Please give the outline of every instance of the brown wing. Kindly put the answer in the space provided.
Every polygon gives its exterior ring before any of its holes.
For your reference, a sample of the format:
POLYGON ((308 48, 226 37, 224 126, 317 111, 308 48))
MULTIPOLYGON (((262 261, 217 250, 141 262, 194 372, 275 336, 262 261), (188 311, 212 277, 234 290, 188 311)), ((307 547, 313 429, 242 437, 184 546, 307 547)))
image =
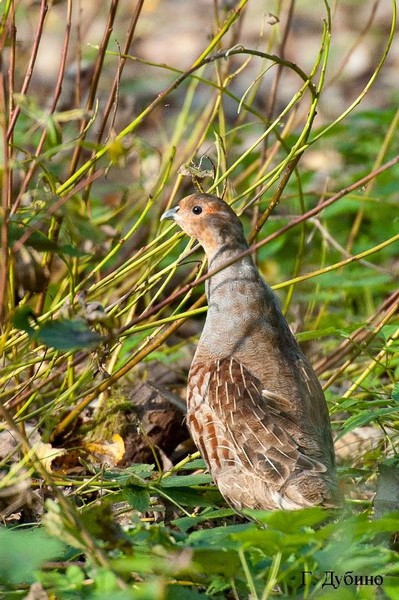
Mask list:
POLYGON ((299 429, 298 425, 289 414, 290 405, 286 399, 264 389, 260 381, 254 376, 235 358, 227 358, 202 365, 197 364, 196 371, 190 375, 193 382, 191 397, 191 411, 189 398, 189 423, 190 428, 199 424, 202 430, 199 435, 193 436, 208 463, 212 466, 212 457, 220 462, 224 458, 244 466, 250 466, 257 475, 274 486, 280 487, 294 471, 310 470, 316 472, 326 472, 326 467, 316 460, 306 456, 306 438, 299 429), (206 374, 201 383, 201 371, 206 374))

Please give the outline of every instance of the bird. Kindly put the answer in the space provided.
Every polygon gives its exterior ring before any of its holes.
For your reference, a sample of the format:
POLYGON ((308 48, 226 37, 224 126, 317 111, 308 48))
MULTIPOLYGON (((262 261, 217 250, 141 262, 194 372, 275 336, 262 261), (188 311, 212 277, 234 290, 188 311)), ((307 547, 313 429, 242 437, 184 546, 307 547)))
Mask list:
POLYGON ((334 507, 342 503, 336 473, 333 440, 328 410, 323 391, 314 370, 300 348, 282 312, 276 295, 260 275, 250 253, 243 254, 249 248, 241 221, 228 203, 213 195, 197 192, 182 199, 177 205, 163 213, 161 220, 170 219, 204 248, 209 271, 217 271, 206 280, 207 316, 189 371, 187 386, 187 427, 224 499, 234 509, 294 510, 312 506, 334 507))

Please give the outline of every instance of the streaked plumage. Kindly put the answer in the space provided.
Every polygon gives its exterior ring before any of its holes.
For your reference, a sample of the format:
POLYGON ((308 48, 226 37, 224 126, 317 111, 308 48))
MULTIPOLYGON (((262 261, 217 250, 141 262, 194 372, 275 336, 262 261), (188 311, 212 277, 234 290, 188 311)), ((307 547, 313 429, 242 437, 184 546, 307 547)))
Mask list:
MULTIPOLYGON (((273 291, 263 282, 250 256, 245 256, 211 277, 207 282, 208 312, 205 325, 190 370, 188 382, 188 412, 187 421, 190 432, 223 496, 234 508, 280 508, 293 509, 314 505, 335 505, 339 499, 330 422, 323 392, 311 366, 301 351, 282 314, 273 291)), ((222 265, 248 247, 243 232, 242 225, 232 209, 222 200, 206 194, 194 194, 183 199, 178 206, 166 212, 162 218, 172 218, 183 230, 201 243, 207 255, 209 270, 222 265)))

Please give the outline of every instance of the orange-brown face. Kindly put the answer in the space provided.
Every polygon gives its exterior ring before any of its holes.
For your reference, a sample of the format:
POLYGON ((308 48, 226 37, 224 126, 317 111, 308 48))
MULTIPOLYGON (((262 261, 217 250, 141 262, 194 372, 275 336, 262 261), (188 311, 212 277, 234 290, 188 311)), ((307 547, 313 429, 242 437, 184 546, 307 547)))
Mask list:
POLYGON ((182 199, 177 206, 167 211, 162 215, 161 220, 166 219, 170 219, 180 226, 182 230, 199 241, 204 248, 208 256, 212 256, 226 239, 238 233, 242 235, 242 228, 241 223, 235 213, 226 202, 214 196, 196 193, 182 199))

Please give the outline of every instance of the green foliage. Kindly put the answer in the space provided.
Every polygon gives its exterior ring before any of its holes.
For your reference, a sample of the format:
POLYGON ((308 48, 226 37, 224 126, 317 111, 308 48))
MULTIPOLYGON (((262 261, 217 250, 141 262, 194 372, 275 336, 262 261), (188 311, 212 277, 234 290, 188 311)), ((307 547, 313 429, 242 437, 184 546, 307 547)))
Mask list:
MULTIPOLYGON (((265 21, 264 8, 254 0, 214 3, 213 11, 202 11, 204 36, 196 29, 197 54, 189 67, 177 22, 169 24, 179 56, 169 62, 158 45, 168 28, 161 17, 177 3, 96 4, 91 24, 85 12, 69 17, 70 2, 49 4, 44 29, 40 28, 40 3, 4 3, 0 27, 4 72, 11 69, 0 102, 4 135, 0 164, 2 190, 0 257, 0 314, 2 318, 0 382, 1 433, 15 441, 0 457, 0 512, 6 527, 0 528, 0 597, 30 599, 29 586, 36 581, 53 600, 195 600, 201 598, 267 600, 273 598, 395 600, 399 597, 397 548, 398 512, 374 518, 371 502, 380 465, 396 464, 399 422, 398 217, 397 203, 399 111, 388 51, 396 42, 394 1, 391 17, 381 3, 365 2, 360 15, 356 2, 336 2, 331 13, 327 2, 275 3, 265 21), (185 457, 178 463, 135 464, 120 469, 108 458, 96 459, 86 449, 94 431, 105 445, 110 442, 112 407, 132 404, 120 389, 135 390, 153 363, 168 368, 179 387, 186 377, 188 357, 206 309, 196 279, 205 273, 203 257, 183 235, 158 220, 163 210, 196 187, 224 196, 242 216, 247 236, 259 244, 255 258, 264 277, 280 291, 283 307, 325 385, 338 440, 360 431, 371 437, 366 449, 352 440, 338 467, 348 504, 341 512, 316 508, 292 512, 247 511, 240 516, 227 507, 199 458, 185 457), (56 54, 69 60, 54 79, 40 71, 35 48, 48 55, 64 24, 66 49, 56 54), (42 455, 49 439, 60 456, 49 466, 42 455), (353 40, 344 19, 353 9, 363 22, 353 23, 353 40), (354 76, 358 56, 366 57, 367 65, 354 76), (382 585, 365 584, 363 577, 382 577, 382 585), (21 492, 21 481, 33 489, 21 492), (45 506, 43 517, 35 504, 45 506)), ((197 20, 195 2, 189 9, 197 20)))
MULTIPOLYGON (((143 582, 132 587, 143 594, 147 593, 152 579, 154 598, 163 598, 161 589, 167 590, 168 597, 173 592, 183 593, 183 586, 192 581, 186 592, 188 597, 213 597, 232 589, 240 590, 246 597, 252 585, 259 598, 263 598, 271 577, 275 577, 273 587, 279 586, 283 598, 294 597, 302 592, 305 580, 310 594, 328 593, 328 573, 333 572, 340 578, 347 574, 347 578, 357 576, 387 576, 387 590, 391 589, 399 572, 399 564, 394 553, 379 541, 382 533, 392 531, 397 525, 398 512, 380 519, 370 519, 366 513, 351 516, 329 513, 321 509, 305 509, 294 513, 279 512, 272 513, 252 511, 251 515, 258 522, 217 526, 218 517, 208 514, 209 523, 213 522, 213 526, 188 532, 162 524, 149 526, 137 520, 126 536, 123 555, 110 561, 110 570, 89 569, 94 581, 91 587, 85 587, 84 597, 95 598, 97 593, 111 593, 113 589, 117 590, 117 576, 129 581, 132 573, 140 573, 143 582), (278 575, 272 574, 278 557, 278 575)), ((81 569, 69 567, 64 575, 40 575, 41 581, 61 592, 68 589, 82 590, 84 577, 81 569)), ((339 592, 355 598, 356 586, 340 583, 339 592)), ((196 523, 196 517, 192 517, 192 529, 196 523)))
POLYGON ((28 333, 31 339, 54 349, 64 351, 75 351, 81 349, 89 349, 98 346, 102 339, 100 335, 90 329, 88 325, 81 319, 68 320, 64 319, 55 319, 41 325, 35 329, 31 326, 31 321, 36 319, 32 309, 28 306, 24 306, 16 310, 13 320, 15 327, 28 333))
POLYGON ((65 547, 62 542, 49 535, 42 529, 35 529, 23 531, 13 530, 9 530, 4 527, 0 527, 0 587, 8 584, 31 583, 35 580, 35 571, 40 568, 45 561, 59 559, 64 555, 65 547))

